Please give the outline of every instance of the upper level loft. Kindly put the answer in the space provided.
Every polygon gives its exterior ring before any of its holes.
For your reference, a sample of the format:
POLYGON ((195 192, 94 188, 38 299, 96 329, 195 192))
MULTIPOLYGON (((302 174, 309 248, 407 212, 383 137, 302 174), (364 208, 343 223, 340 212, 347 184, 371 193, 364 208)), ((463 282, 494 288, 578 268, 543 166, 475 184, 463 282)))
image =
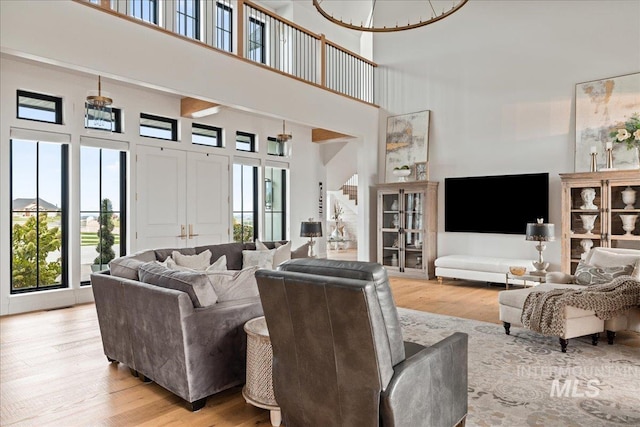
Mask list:
POLYGON ((261 6, 246 0, 231 1, 227 0, 177 0, 170 2, 158 0, 73 0, 139 24, 149 29, 166 32, 217 51, 227 53, 241 59, 301 81, 368 104, 375 105, 374 92, 375 63, 326 39, 323 34, 316 34, 288 20, 261 6))

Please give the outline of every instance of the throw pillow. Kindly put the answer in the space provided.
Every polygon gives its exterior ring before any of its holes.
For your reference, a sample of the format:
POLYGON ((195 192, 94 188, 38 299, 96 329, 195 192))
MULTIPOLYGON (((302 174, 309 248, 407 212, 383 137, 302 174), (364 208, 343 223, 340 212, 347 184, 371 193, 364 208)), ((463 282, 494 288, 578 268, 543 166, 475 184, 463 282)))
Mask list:
POLYGON ((258 268, 273 269, 273 258, 276 251, 269 250, 265 251, 255 250, 243 250, 243 268, 254 266, 257 266, 258 268))
POLYGON ((139 268, 139 274, 141 282, 165 288, 172 289, 184 292, 188 294, 195 308, 207 307, 216 303, 218 298, 206 274, 202 272, 192 271, 184 271, 172 270, 155 261, 142 264, 139 268))
MULTIPOLYGON (((593 251, 589 264, 600 267, 612 267, 628 265, 640 265, 640 252, 638 255, 634 254, 617 253, 604 250, 593 251)), ((640 281, 640 269, 636 268, 634 272, 631 274, 634 279, 640 281)))
POLYGON ((138 270, 141 265, 145 263, 155 261, 156 258, 154 250, 145 250, 129 255, 119 257, 109 262, 110 274, 113 276, 121 277, 134 280, 139 280, 138 270))
POLYGON ((196 255, 184 255, 177 251, 173 251, 171 256, 177 265, 182 267, 186 267, 195 270, 204 270, 211 265, 211 250, 206 250, 196 255))
POLYGON ((261 251, 270 250, 274 252, 272 266, 274 269, 282 263, 291 259, 291 241, 289 241, 285 244, 281 244, 280 242, 275 242, 275 249, 269 249, 264 243, 257 239, 255 240, 256 250, 261 251))
POLYGON ((580 262, 577 267, 575 273, 575 284, 587 286, 591 285, 607 283, 611 282, 614 278, 625 275, 631 275, 635 265, 629 265, 610 267, 598 267, 580 262))
POLYGON ((255 277, 255 273, 258 268, 257 266, 251 266, 238 271, 225 271, 211 272, 207 273, 210 284, 218 297, 218 301, 221 302, 259 296, 257 284, 255 277))
POLYGON ((176 263, 170 255, 164 262, 156 261, 160 264, 168 268, 173 270, 186 271, 202 271, 206 272, 217 271, 227 271, 227 264, 226 255, 224 255, 219 258, 215 262, 204 269, 195 269, 181 266, 176 263))

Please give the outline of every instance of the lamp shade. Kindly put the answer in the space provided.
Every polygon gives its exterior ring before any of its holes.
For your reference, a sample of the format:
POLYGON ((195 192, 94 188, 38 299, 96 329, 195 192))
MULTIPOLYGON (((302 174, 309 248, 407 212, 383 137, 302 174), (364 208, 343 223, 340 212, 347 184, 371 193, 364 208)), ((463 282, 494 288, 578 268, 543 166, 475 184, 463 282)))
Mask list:
POLYGON ((555 241, 554 224, 546 223, 542 223, 543 219, 538 219, 536 223, 527 223, 526 230, 526 241, 555 241))
POLYGON ((322 229, 321 222, 311 221, 301 222, 301 226, 300 237, 322 237, 322 229))

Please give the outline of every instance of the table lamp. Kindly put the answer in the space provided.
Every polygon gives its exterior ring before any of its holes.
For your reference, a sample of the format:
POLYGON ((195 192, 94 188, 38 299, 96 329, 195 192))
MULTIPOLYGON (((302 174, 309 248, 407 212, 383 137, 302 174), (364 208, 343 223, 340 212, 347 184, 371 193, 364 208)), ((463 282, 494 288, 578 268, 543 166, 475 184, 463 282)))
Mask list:
POLYGON ((321 222, 317 221, 313 221, 313 217, 308 219, 310 220, 301 222, 301 226, 300 237, 309 237, 309 257, 315 257, 314 248, 315 241, 312 239, 315 237, 322 237, 322 229, 321 222))
POLYGON ((554 231, 554 224, 547 223, 543 223, 543 218, 538 218, 536 223, 527 223, 526 230, 526 241, 534 241, 538 242, 536 248, 540 254, 537 262, 535 261, 532 263, 536 270, 530 273, 533 275, 544 276, 549 263, 544 263, 542 253, 546 248, 545 242, 555 240, 554 231))

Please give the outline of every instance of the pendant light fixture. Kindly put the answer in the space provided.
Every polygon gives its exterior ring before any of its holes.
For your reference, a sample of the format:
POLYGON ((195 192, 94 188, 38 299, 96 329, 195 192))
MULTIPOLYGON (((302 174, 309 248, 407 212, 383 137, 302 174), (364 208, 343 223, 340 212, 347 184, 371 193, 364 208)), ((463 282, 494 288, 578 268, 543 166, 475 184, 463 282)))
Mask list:
POLYGON ((90 91, 86 99, 86 123, 87 128, 111 131, 113 123, 112 116, 112 110, 111 106, 113 102, 112 98, 105 92, 102 91, 101 84, 101 77, 98 75, 98 91, 90 91))

